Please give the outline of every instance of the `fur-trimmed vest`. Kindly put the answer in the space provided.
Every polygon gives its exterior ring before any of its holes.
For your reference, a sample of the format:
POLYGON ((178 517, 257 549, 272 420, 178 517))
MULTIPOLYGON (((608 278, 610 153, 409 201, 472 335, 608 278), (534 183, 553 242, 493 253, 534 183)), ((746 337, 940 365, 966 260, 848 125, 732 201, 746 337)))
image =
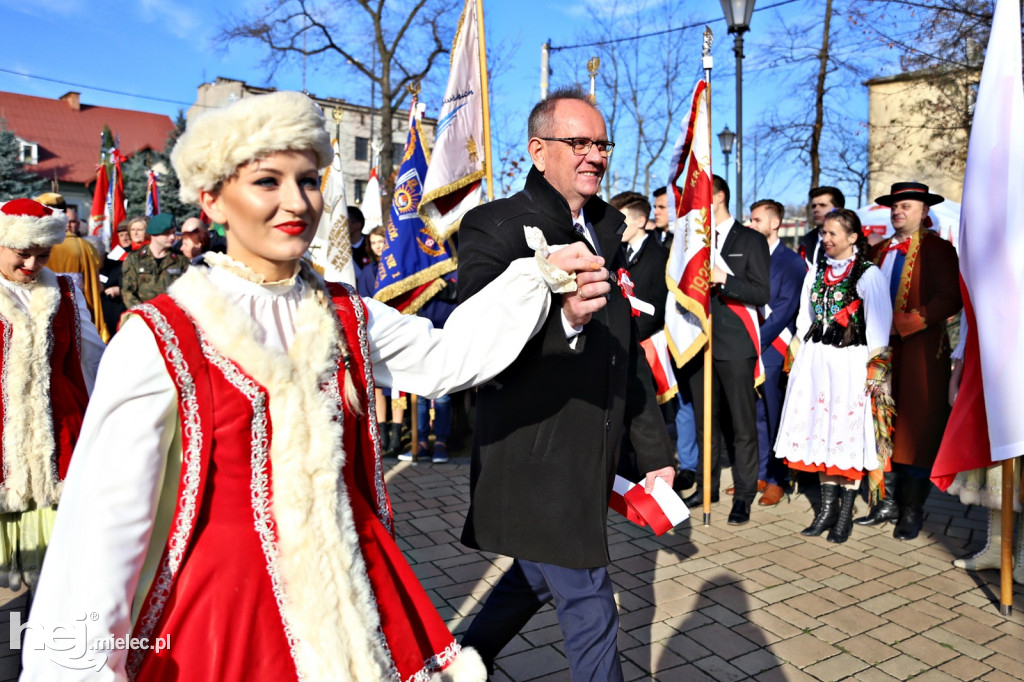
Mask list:
POLYGON ((181 450, 168 461, 179 466, 173 516, 154 533, 159 561, 142 572, 133 637, 173 636, 171 649, 161 654, 140 649, 130 652, 127 668, 130 679, 161 679, 171 671, 185 671, 189 679, 351 680, 357 682, 452 680, 484 680, 486 673, 476 652, 460 650, 395 543, 375 421, 366 309, 357 294, 337 285, 326 285, 303 265, 301 302, 296 312, 294 338, 287 353, 266 348, 254 321, 214 290, 201 268, 192 268, 163 295, 131 310, 149 325, 178 393, 181 450), (245 621, 254 607, 245 598, 256 594, 260 613, 268 609, 278 617, 238 623, 238 639, 211 643, 207 628, 188 621, 189 612, 206 609, 245 621), (238 597, 195 587, 221 570, 237 571, 240 563, 223 559, 236 550, 244 554, 244 586, 238 597), (225 489, 211 485, 223 468, 242 462, 251 472, 246 493, 229 499, 231 511, 225 511, 225 489), (243 538, 238 547, 210 545, 211 516, 220 513, 248 519, 234 536, 243 538), (244 651, 256 639, 261 661, 229 652, 233 646, 244 651), (281 661, 294 663, 294 673, 281 673, 281 661))
POLYGON ((32 286, 27 314, 4 288, 0 287, 0 423, 3 427, 0 442, 0 512, 19 512, 35 507, 57 505, 74 446, 78 439, 88 398, 88 394, 81 366, 81 331, 75 290, 71 279, 43 269, 32 286))

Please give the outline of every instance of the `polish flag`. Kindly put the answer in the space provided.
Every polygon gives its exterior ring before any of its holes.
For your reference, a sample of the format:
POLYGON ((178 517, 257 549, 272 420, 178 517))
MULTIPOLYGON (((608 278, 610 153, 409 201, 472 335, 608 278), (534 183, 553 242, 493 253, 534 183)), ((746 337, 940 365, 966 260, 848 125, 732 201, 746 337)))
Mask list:
POLYGON ((1024 423, 1016 407, 1024 381, 1024 318, 1018 313, 1024 301, 1024 265, 1020 256, 1024 251, 1024 192, 1024 85, 1022 81, 1021 18, 1018 0, 997 0, 979 89, 968 150, 960 228, 960 255, 961 287, 968 323, 962 382, 932 472, 932 480, 944 491, 957 473, 1024 455, 1024 423))
POLYGON ((643 483, 633 483, 620 476, 616 476, 611 497, 609 501, 609 507, 621 514, 633 523, 641 527, 650 526, 656 535, 660 536, 690 517, 689 510, 675 491, 663 479, 657 478, 652 493, 647 495, 643 483))

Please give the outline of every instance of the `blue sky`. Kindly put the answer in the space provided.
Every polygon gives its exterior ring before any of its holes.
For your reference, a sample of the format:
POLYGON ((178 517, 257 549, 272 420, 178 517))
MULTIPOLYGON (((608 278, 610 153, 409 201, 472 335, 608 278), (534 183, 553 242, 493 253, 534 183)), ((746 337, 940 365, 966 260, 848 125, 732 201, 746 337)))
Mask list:
MULTIPOLYGON (((213 45, 213 38, 226 16, 264 5, 260 0, 224 0, 214 3, 191 0, 123 0, 115 3, 78 0, 0 0, 5 27, 5 39, 0 64, 0 90, 55 98, 69 90, 80 90, 84 103, 165 113, 171 116, 193 102, 198 84, 222 76, 285 89, 302 89, 302 72, 296 67, 281 68, 271 80, 260 62, 263 55, 256 46, 233 45, 229 50, 213 45), (163 101, 112 94, 84 86, 150 96, 163 101), (10 71, 77 84, 69 85, 16 75, 10 71)), ((491 86, 495 121, 508 136, 520 125, 525 132, 526 113, 539 96, 540 46, 547 39, 556 47, 580 43, 580 29, 596 14, 624 11, 611 0, 557 4, 538 0, 485 0, 488 47, 506 53, 506 64, 491 86)), ((766 29, 780 18, 800 22, 802 13, 818 3, 802 0, 777 9, 755 13, 747 40, 745 67, 744 118, 748 133, 766 106, 780 96, 781 77, 765 70, 757 43, 773 39, 766 29)), ((716 34, 713 130, 735 125, 732 37, 727 35, 719 2, 712 0, 687 0, 678 5, 690 23, 709 19, 716 34)), ((370 87, 350 73, 312 66, 307 72, 307 89, 317 95, 346 97, 349 101, 367 103, 370 87)), ((585 49, 557 52, 552 60, 552 85, 587 80, 584 64, 588 55, 585 49)), ((800 169, 781 170, 759 194, 795 204, 803 200, 806 182, 793 182, 800 169)), ((684 89, 689 91, 699 74, 699 32, 687 31, 673 48, 692 52, 694 68, 684 89)), ((656 0, 638 0, 628 6, 655 30, 660 29, 656 0)), ((852 115, 866 116, 866 93, 852 87, 845 95, 852 115)), ((437 113, 441 92, 436 92, 434 102, 427 97, 428 115, 437 113)), ((714 164, 723 168, 716 143, 714 164)), ((659 174, 666 172, 668 151, 659 174)))

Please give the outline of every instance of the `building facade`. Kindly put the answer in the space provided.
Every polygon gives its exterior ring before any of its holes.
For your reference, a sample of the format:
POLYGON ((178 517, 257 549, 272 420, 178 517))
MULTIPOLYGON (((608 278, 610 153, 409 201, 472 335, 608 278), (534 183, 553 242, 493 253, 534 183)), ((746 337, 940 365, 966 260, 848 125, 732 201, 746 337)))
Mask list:
MULTIPOLYGON (((379 111, 366 106, 349 103, 343 99, 318 97, 307 93, 323 110, 332 139, 337 139, 345 179, 347 200, 351 204, 359 206, 366 200, 365 189, 374 162, 373 140, 380 138, 382 125, 379 111), (334 124, 336 111, 340 112, 340 121, 336 129, 334 124)), ((273 88, 253 86, 243 81, 219 77, 216 81, 199 85, 195 104, 189 110, 187 115, 189 120, 207 108, 220 107, 243 97, 272 92, 273 88)), ((392 134, 393 142, 399 150, 404 147, 407 135, 404 115, 397 111, 394 118, 395 128, 392 134)), ((421 121, 428 150, 433 147, 437 119, 423 117, 421 121)), ((396 154, 397 161, 402 155, 396 154)))

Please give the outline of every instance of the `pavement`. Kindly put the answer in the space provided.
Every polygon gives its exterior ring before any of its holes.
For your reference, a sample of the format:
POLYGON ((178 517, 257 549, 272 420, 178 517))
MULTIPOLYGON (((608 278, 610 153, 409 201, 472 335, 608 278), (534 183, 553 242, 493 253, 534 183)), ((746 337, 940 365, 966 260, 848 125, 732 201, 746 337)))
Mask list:
MULTIPOLYGON (((900 542, 892 538, 892 526, 854 529, 849 542, 839 545, 799 535, 813 517, 807 498, 793 497, 770 509, 754 505, 751 523, 736 528, 725 524, 732 498, 724 494, 712 508, 711 526, 703 526, 700 514, 660 538, 611 512, 609 519, 610 570, 620 614, 619 646, 626 680, 700 681, 909 680, 935 682, 949 680, 1024 681, 1024 586, 1015 585, 1013 614, 1007 618, 999 615, 999 577, 996 571, 972 573, 953 568, 950 561, 984 545, 986 512, 934 490, 927 504, 924 531, 915 541, 900 542)), ((387 460, 387 475, 400 545, 443 617, 457 635, 465 630, 486 594, 510 562, 508 558, 466 549, 458 541, 468 503, 469 459, 455 456, 449 464, 411 464, 387 460)), ((500 656, 493 681, 570 680, 554 609, 545 606, 500 656)), ((25 594, 0 590, 0 681, 16 679, 19 652, 10 648, 6 613, 25 607, 25 594)), ((731 484, 728 470, 723 473, 723 489, 731 484)))

